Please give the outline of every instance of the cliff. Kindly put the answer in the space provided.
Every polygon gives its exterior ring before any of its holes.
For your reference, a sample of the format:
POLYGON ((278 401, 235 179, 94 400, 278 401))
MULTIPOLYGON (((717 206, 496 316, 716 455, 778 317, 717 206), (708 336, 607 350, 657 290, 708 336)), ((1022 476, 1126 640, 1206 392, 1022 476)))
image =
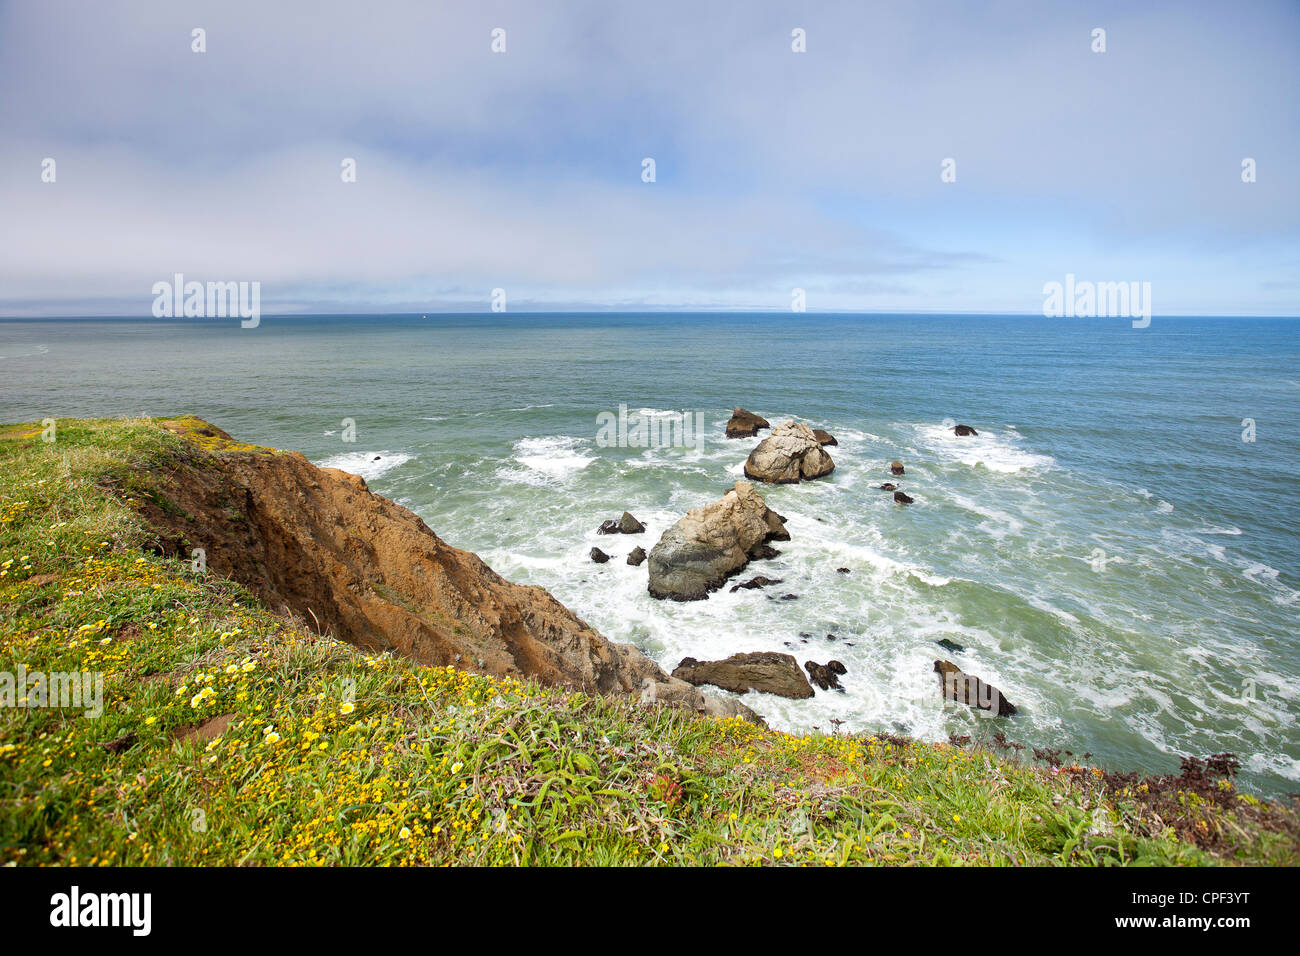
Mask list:
POLYGON ((297 616, 305 626, 372 652, 394 652, 424 665, 447 666, 498 677, 532 678, 544 684, 596 693, 643 694, 705 712, 754 718, 753 712, 733 700, 707 696, 670 677, 632 645, 611 642, 540 587, 525 587, 505 580, 474 554, 446 544, 413 512, 371 492, 360 476, 311 464, 300 454, 241 444, 219 428, 193 417, 164 421, 161 426, 185 438, 189 445, 160 464, 142 465, 150 494, 133 498, 133 504, 156 535, 156 553, 188 559, 201 548, 209 571, 232 579, 251 589, 267 607, 297 616))

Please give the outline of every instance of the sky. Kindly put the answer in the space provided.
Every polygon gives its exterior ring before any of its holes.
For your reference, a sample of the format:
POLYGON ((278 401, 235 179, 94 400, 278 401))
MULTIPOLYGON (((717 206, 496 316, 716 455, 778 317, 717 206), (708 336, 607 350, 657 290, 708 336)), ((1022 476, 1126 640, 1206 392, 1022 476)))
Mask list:
POLYGON ((789 310, 797 287, 810 311, 1041 312, 1046 282, 1150 282, 1154 314, 1300 315, 1300 2, 816 2, 385 2, 0 2, 0 315, 149 314, 158 280, 259 281, 262 312, 484 311, 501 288, 509 310, 789 310), (1255 160, 1255 182, 1242 182, 1244 159, 1255 160), (356 182, 344 182, 343 160, 355 160, 356 182), (492 51, 495 29, 504 30, 505 52, 492 51), (654 159, 654 182, 643 181, 644 159, 654 159), (204 30, 205 52, 194 52, 194 29, 204 30))

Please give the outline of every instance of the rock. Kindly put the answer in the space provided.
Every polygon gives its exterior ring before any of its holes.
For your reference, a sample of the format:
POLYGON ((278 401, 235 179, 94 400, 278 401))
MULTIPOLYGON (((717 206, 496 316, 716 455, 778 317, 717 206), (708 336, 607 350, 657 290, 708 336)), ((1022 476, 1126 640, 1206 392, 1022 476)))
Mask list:
POLYGON ((717 502, 690 511, 666 531, 651 551, 648 560, 649 575, 648 588, 652 597, 683 601, 704 599, 749 562, 752 548, 768 540, 789 538, 781 517, 767 507, 763 498, 749 481, 736 481, 734 487, 717 502))
POLYGON ((788 593, 781 596, 778 600, 785 601, 789 601, 798 600, 798 596, 792 593, 788 593))
POLYGON ((780 551, 765 543, 761 543, 751 548, 749 555, 751 560, 771 559, 781 555, 780 551))
POLYGON ((776 584, 781 583, 781 579, 772 579, 762 576, 756 576, 745 582, 734 586, 729 590, 733 593, 741 589, 757 589, 776 584))
POLYGON ((960 653, 964 652, 965 648, 949 639, 945 638, 936 641, 937 644, 954 653, 960 653))
POLYGON ((610 519, 603 522, 597 530, 597 534, 632 534, 643 533, 645 529, 644 525, 626 510, 619 520, 610 519))
POLYGON ((823 690, 829 690, 833 689, 843 691, 843 687, 838 680, 838 675, 846 673, 846 669, 842 663, 833 660, 824 665, 811 661, 806 662, 804 666, 807 671, 812 682, 823 690))
POLYGON ((590 552, 590 558, 593 562, 602 564, 607 562, 610 560, 610 556, 598 548, 593 547, 590 552))
POLYGON ((813 429, 813 434, 817 441, 823 446, 837 446, 838 442, 835 437, 828 432, 822 429, 813 429))
POLYGON ((755 436, 759 430, 769 428, 770 424, 767 420, 741 407, 735 407, 732 416, 726 426, 726 438, 742 438, 755 436))
POLYGON ((826 634, 826 639, 833 641, 838 641, 838 636, 832 633, 826 634))
POLYGON ((791 420, 776 426, 769 437, 764 439, 749 455, 744 466, 744 474, 749 478, 770 483, 794 483, 823 476, 834 470, 834 464, 808 426, 791 420))
POLYGON ((664 705, 692 711, 698 714, 722 718, 739 717, 763 727, 767 726, 763 718, 747 706, 732 698, 718 697, 704 693, 691 684, 676 678, 655 679, 646 677, 642 686, 640 701, 643 706, 664 705))
POLYGON ((645 551, 641 546, 636 546, 627 558, 627 564, 633 566, 640 566, 646 559, 647 555, 645 551))
POLYGON ((978 436, 978 432, 972 427, 964 424, 960 424, 953 427, 953 430, 956 436, 960 437, 971 436, 978 436))
POLYGON ((837 573, 842 574, 850 574, 851 570, 846 567, 840 567, 836 569, 837 573))
POLYGON ((914 502, 913 498, 909 496, 901 490, 896 490, 893 495, 893 498, 896 503, 905 504, 910 504, 914 502))
POLYGON ((771 652, 738 653, 722 661, 702 662, 690 657, 684 658, 671 675, 694 685, 709 684, 738 693, 755 690, 795 699, 804 699, 814 696, 812 688, 802 674, 794 657, 788 654, 771 652))
POLYGON ((897 490, 897 485, 891 482, 886 482, 878 486, 880 490, 893 491, 897 490))
POLYGON ((896 476, 900 476, 906 473, 903 464, 898 461, 893 461, 890 465, 891 473, 896 476))
POLYGON ((961 703, 1002 716, 1011 716, 1017 714, 1017 708, 1006 699, 997 688, 972 675, 966 674, 956 665, 947 661, 935 660, 933 669, 940 677, 941 691, 945 699, 961 703))

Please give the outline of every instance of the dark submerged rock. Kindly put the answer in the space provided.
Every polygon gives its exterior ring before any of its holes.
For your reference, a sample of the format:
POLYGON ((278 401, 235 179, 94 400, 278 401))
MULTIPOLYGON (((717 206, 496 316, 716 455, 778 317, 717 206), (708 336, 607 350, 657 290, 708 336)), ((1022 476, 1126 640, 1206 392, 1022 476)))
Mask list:
POLYGON ((742 589, 748 590, 759 589, 764 587, 781 583, 781 579, 771 579, 760 575, 752 578, 745 582, 733 586, 730 590, 733 593, 742 589))

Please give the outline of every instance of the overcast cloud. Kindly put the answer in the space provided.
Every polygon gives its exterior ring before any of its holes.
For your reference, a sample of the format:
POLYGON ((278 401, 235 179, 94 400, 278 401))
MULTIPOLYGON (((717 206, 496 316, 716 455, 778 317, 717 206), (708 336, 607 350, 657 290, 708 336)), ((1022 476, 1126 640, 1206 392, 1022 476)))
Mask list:
POLYGON ((1071 272, 1084 279, 1150 281, 1157 314, 1300 314, 1300 7, 1297 3, 804 3, 418 2, 43 2, 0 5, 0 314, 149 313, 152 283, 181 271, 190 279, 261 281, 263 311, 487 309, 492 288, 505 288, 512 308, 789 308, 792 287, 806 288, 809 309, 1037 312, 1045 283, 1071 272), (342 158, 357 159, 357 183, 340 181, 342 158), (1258 182, 1241 182, 1242 158, 1256 159, 1258 182), (490 52, 494 27, 506 29, 507 53, 490 52), (207 53, 191 52, 192 28, 205 29, 207 53), (791 52, 793 28, 807 31, 807 53, 791 52), (642 183, 642 158, 654 157, 658 181, 642 183), (957 182, 940 182, 941 162, 956 159, 957 182), (56 159, 57 182, 41 182, 43 158, 56 159), (1106 29, 1106 53, 1091 52, 1093 28, 1106 29))

